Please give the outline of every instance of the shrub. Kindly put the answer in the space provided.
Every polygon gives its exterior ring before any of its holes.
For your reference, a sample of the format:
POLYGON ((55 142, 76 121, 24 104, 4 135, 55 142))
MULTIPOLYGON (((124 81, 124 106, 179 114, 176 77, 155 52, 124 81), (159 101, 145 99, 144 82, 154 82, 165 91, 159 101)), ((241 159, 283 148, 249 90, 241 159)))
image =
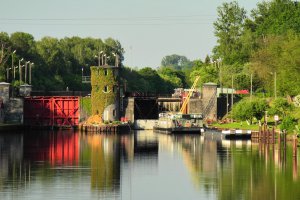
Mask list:
POLYGON ((280 125, 280 129, 283 130, 287 130, 289 132, 293 131, 295 128, 296 123, 297 125, 297 120, 295 118, 288 116, 286 117, 285 117, 280 125))
POLYGON ((252 124, 252 120, 254 116, 257 120, 261 120, 264 115, 264 112, 268 109, 268 105, 265 99, 261 99, 257 98, 259 99, 254 99, 251 101, 248 99, 243 100, 236 104, 233 109, 233 115, 235 119, 242 120, 242 121, 246 120, 250 121, 250 124, 252 124))

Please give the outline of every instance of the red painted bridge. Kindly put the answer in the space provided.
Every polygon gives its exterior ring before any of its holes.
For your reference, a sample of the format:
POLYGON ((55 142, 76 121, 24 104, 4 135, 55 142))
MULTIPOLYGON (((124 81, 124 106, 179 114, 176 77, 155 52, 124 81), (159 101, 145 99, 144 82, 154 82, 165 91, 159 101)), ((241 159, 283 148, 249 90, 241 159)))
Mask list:
POLYGON ((32 126, 59 126, 57 127, 66 126, 77 126, 79 122, 79 97, 73 96, 41 96, 37 97, 28 97, 24 99, 24 124, 32 126))

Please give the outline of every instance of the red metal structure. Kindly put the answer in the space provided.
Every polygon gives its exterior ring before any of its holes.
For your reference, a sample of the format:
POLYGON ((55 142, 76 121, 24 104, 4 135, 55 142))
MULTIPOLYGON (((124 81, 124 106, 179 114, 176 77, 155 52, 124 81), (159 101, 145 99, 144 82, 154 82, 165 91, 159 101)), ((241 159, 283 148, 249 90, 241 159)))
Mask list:
POLYGON ((24 124, 32 126, 55 126, 59 127, 64 126, 77 126, 79 122, 79 97, 73 96, 44 96, 40 97, 28 97, 24 99, 24 124))

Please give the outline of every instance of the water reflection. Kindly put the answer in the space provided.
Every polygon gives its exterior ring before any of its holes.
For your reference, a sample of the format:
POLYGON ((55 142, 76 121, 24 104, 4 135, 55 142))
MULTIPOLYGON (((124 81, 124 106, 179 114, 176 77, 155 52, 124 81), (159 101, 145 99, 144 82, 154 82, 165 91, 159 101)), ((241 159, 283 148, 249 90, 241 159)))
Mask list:
POLYGON ((47 199, 290 199, 300 199, 298 165, 297 159, 299 155, 293 157, 292 147, 285 148, 276 144, 251 143, 251 141, 240 141, 222 140, 217 133, 207 133, 203 136, 193 135, 172 135, 156 134, 151 131, 140 131, 134 134, 118 135, 80 133, 71 131, 50 132, 12 133, 0 135, 0 199, 38 199, 42 198, 47 199))
POLYGON ((86 163, 91 169, 91 187, 93 190, 97 190, 101 191, 110 192, 119 190, 120 184, 120 152, 119 137, 116 135, 84 134, 81 134, 81 144, 82 146, 81 151, 85 157, 81 157, 81 160, 84 161, 90 160, 90 163, 86 163))

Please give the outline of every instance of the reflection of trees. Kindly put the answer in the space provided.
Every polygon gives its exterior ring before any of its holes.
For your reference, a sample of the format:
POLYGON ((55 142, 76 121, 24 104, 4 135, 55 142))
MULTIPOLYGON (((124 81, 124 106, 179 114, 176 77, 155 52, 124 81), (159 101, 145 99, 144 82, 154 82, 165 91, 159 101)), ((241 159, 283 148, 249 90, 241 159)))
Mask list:
POLYGON ((82 142, 88 144, 88 146, 84 145, 90 150, 84 149, 82 150, 90 152, 91 168, 91 187, 97 190, 106 191, 118 189, 120 184, 120 167, 119 136, 115 135, 90 134, 89 135, 82 134, 82 142))
POLYGON ((238 148, 234 146, 230 147, 231 158, 229 164, 221 168, 219 173, 218 194, 219 199, 298 199, 300 196, 300 191, 298 190, 300 182, 293 180, 293 171, 291 149, 288 149, 286 157, 291 159, 284 164, 282 159, 276 153, 276 145, 275 147, 275 151, 273 145, 263 145, 263 146, 252 144, 251 150, 244 147, 238 148), (286 168, 282 168, 285 164, 286 168))
POLYGON ((2 133, 0 136, 0 191, 9 185, 13 187, 20 186, 24 187, 24 179, 26 183, 26 181, 29 180, 29 167, 28 163, 24 163, 22 162, 23 154, 23 135, 5 134, 2 133))
POLYGON ((171 151, 177 151, 182 154, 184 162, 191 175, 193 183, 199 188, 203 188, 217 193, 218 199, 300 199, 300 182, 297 173, 298 165, 295 170, 295 160, 292 159, 292 151, 290 147, 287 149, 286 158, 291 158, 283 162, 283 153, 276 155, 276 152, 271 145, 263 147, 257 146, 246 141, 222 141, 218 139, 210 139, 209 137, 189 136, 180 136, 158 135, 161 148, 171 151))
POLYGON ((185 164, 190 173, 192 179, 194 184, 198 187, 203 181, 200 176, 204 173, 211 175, 206 178, 213 178, 216 171, 217 163, 216 165, 217 160, 216 153, 216 142, 210 143, 212 142, 205 142, 201 141, 201 137, 194 135, 163 135, 159 134, 159 143, 161 148, 166 149, 172 152, 177 151, 182 154, 185 164))

